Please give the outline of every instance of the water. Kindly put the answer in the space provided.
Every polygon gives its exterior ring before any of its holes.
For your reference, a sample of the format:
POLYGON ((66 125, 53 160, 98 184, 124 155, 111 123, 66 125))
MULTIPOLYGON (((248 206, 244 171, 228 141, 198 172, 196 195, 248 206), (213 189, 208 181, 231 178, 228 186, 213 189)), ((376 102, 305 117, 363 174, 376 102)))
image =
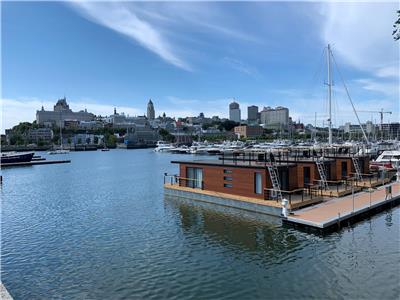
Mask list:
POLYGON ((71 164, 48 165, 8 169, 3 169, 2 202, 2 266, 1 273, 3 282, 15 299, 223 299, 299 299, 303 298, 326 299, 398 299, 400 292, 400 207, 389 210, 339 232, 323 237, 281 227, 279 220, 205 205, 194 205, 190 202, 163 198, 163 172, 178 173, 177 165, 169 164, 171 160, 191 158, 184 155, 160 154, 146 150, 116 150, 108 152, 78 152, 67 155, 73 160, 71 164))

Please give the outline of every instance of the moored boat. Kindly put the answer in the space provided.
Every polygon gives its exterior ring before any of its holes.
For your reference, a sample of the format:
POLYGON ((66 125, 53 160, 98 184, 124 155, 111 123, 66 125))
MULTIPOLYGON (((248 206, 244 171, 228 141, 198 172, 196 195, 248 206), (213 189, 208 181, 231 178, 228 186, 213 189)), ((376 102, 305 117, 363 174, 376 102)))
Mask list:
POLYGON ((30 162, 32 159, 34 155, 34 152, 22 153, 17 153, 14 152, 10 153, 2 153, 1 156, 1 162, 2 164, 11 163, 30 162))

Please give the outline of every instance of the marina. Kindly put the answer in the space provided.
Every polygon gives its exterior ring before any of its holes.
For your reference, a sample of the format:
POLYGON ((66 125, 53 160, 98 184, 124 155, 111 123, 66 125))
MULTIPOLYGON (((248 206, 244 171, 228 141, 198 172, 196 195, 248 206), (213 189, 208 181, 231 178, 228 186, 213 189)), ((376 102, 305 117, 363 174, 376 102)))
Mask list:
MULTIPOLYGON (((324 236, 312 234, 281 224, 283 219, 267 214, 190 199, 167 195, 163 184, 164 172, 176 175, 177 165, 169 162, 189 159, 188 154, 155 153, 149 148, 134 151, 114 150, 107 152, 72 152, 67 156, 74 163, 22 168, 4 168, 2 172, 4 180, 1 188, 2 200, 2 281, 14 299, 66 298, 71 299, 121 299, 133 294, 139 298, 156 298, 161 294, 179 298, 218 298, 222 299, 263 297, 289 299, 294 293, 301 299, 323 294, 329 299, 340 297, 395 298, 397 294, 398 273, 395 267, 398 261, 397 247, 400 224, 399 206, 389 208, 351 225, 341 224, 341 229, 324 236), (279 286, 287 279, 293 283, 277 293, 270 289, 271 285, 279 286), (334 273, 336 281, 320 279, 334 273)), ((279 214, 283 209, 279 202, 271 201, 271 206, 262 205, 267 209, 274 206, 279 214)), ((217 160, 219 156, 210 156, 206 158, 217 160)), ((46 152, 34 154, 46 157, 46 152)), ((254 199, 262 204, 264 199, 254 199)))
POLYGON ((304 2, 256 1, 141 2, 129 1, 4 1, 1 6, 3 95, 0 152, 0 300, 58 299, 79 300, 159 299, 174 300, 275 300, 400 299, 400 104, 399 75, 400 11, 397 3, 337 1, 304 2))
POLYGON ((371 168, 371 154, 366 154, 356 147, 331 147, 317 149, 308 148, 271 148, 269 152, 222 154, 217 159, 209 160, 205 159, 173 161, 171 163, 179 165, 179 175, 164 174, 164 190, 166 195, 206 202, 280 217, 284 223, 318 228, 324 231, 335 228, 340 230, 340 224, 350 223, 362 214, 367 215, 389 205, 397 205, 399 198, 399 170, 391 167, 371 168), (353 202, 353 209, 349 212, 349 202, 353 202), (365 202, 368 197, 370 203, 368 207, 365 202))

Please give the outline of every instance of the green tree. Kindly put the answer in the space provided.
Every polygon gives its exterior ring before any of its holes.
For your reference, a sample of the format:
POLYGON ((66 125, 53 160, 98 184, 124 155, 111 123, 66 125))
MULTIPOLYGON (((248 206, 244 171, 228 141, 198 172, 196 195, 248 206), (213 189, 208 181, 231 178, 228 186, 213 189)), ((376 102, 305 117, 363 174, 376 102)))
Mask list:
POLYGON ((109 135, 106 143, 108 145, 106 146, 110 148, 114 148, 116 147, 117 139, 115 135, 109 135))

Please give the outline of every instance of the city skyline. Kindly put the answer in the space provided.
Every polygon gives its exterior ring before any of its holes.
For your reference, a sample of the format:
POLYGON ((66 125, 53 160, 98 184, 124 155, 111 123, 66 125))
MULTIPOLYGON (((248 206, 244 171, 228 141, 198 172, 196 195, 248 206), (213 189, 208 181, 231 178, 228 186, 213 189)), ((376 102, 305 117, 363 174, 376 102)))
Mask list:
MULTIPOLYGON (((52 107, 57 99, 65 94, 73 111, 85 109, 96 114, 110 114, 114 107, 131 115, 145 115, 147 102, 151 97, 156 105, 156 116, 164 113, 176 117, 197 116, 201 111, 207 116, 229 117, 228 105, 234 98, 240 105, 243 119, 247 119, 247 106, 256 105, 261 109, 265 106, 284 106, 289 108, 293 120, 313 124, 315 111, 320 125, 327 117, 326 92, 322 52, 328 41, 332 42, 335 56, 357 108, 361 110, 392 110, 393 114, 385 117, 385 122, 399 120, 398 61, 398 44, 390 37, 396 9, 395 3, 382 5, 377 3, 361 4, 317 3, 298 4, 290 3, 195 3, 154 5, 143 3, 12 3, 2 3, 3 46, 2 131, 22 121, 33 121, 36 112, 41 106, 52 107), (360 29, 358 21, 369 16, 374 16, 374 24, 364 24, 360 29), (250 15, 253 21, 241 26, 236 24, 248 19, 250 15), (199 16, 197 21, 188 19, 193 15, 199 16), (301 19, 302 25, 296 26, 296 19, 301 19), (360 34, 369 31, 368 36, 360 34)), ((334 127, 349 121, 355 124, 355 119, 338 77, 336 73, 334 104, 334 127)), ((379 115, 362 113, 360 117, 362 122, 372 120, 379 123, 379 115)))

